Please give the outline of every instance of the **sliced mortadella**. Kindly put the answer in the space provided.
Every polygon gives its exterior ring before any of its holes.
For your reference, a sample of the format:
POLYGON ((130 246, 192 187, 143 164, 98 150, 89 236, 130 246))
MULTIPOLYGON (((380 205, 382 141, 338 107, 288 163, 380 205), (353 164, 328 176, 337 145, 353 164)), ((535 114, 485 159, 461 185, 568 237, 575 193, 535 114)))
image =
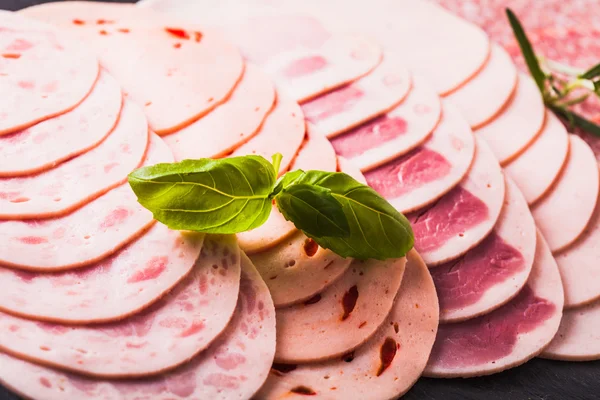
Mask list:
POLYGON ((546 194, 557 180, 567 161, 569 152, 569 135, 564 125, 553 113, 546 111, 545 123, 541 133, 519 156, 504 167, 507 174, 512 178, 524 195, 529 205, 533 205, 546 194), (552 157, 547 156, 552 153, 552 157))
POLYGON ((335 172, 337 168, 337 159, 335 151, 329 141, 323 136, 314 132, 309 126, 303 144, 298 153, 291 166, 291 170, 296 170, 301 169, 306 171, 309 170, 318 170, 322 171, 335 172))
POLYGON ((122 97, 119 85, 107 72, 102 71, 95 87, 79 106, 59 116, 43 121, 24 130, 0 137, 0 177, 6 177, 27 175, 54 168, 57 164, 87 151, 95 147, 106 138, 116 125, 122 105, 122 97))
POLYGON ((254 268, 242 253, 242 270, 239 296, 236 309, 226 329, 206 350, 192 358, 189 362, 166 374, 135 380, 104 380, 84 377, 41 366, 0 353, 0 383, 27 397, 51 400, 92 399, 98 400, 103 399, 136 400, 144 398, 167 400, 178 398, 226 400, 235 399, 251 399, 267 378, 275 350, 275 311, 266 286, 254 268))
POLYGON ((453 260, 464 254, 482 241, 492 230, 498 220, 505 199, 505 180, 501 169, 494 157, 488 145, 481 139, 476 138, 476 153, 474 162, 469 172, 460 184, 431 206, 407 216, 412 223, 415 239, 415 247, 428 265, 432 266, 453 260))
POLYGON ((433 133, 429 140, 421 146, 402 156, 365 173, 367 182, 401 212, 408 212, 416 210, 433 203, 453 188, 466 176, 475 157, 475 139, 470 128, 457 109, 449 103, 445 103, 442 120, 433 133))
POLYGON ((482 70, 463 86, 445 97, 455 104, 460 110, 473 129, 483 126, 497 116, 509 101, 517 86, 518 75, 516 67, 507 51, 495 43, 491 48, 490 57, 482 70))
POLYGON ((259 132, 261 126, 274 105, 275 99, 275 90, 269 78, 255 66, 247 65, 241 81, 227 101, 219 106, 212 112, 178 131, 162 138, 172 150, 177 160, 222 157, 233 151, 238 147, 249 140, 259 132))
POLYGON ((0 135, 4 135, 24 129, 38 122, 64 113, 76 107, 91 91, 98 77, 99 71, 98 60, 83 44, 73 40, 50 26, 24 17, 15 13, 0 11, 0 27, 2 34, 0 41, 0 91, 2 95, 0 101, 0 135))
POLYGON ((348 160, 343 157, 337 157, 338 165, 338 172, 343 172, 349 175, 356 180, 361 183, 366 185, 368 184, 365 177, 359 168, 355 164, 348 160))
POLYGON ((460 323, 440 325, 435 343, 424 376, 449 378, 454 377, 469 377, 493 374, 522 364, 540 353, 551 341, 558 329, 561 321, 563 301, 563 293, 561 281, 555 261, 542 236, 538 235, 534 265, 528 282, 515 298, 508 303, 488 314, 460 323))
POLYGON ((4 268, 0 268, 0 282, 3 289, 0 295, 0 309, 9 313, 27 318, 62 323, 75 323, 80 324, 118 320, 134 314, 153 303, 173 287, 191 271, 202 247, 203 236, 195 234, 184 235, 161 224, 155 224, 147 233, 114 255, 86 268, 66 272, 48 273, 27 272, 4 268))
POLYGON ((517 86, 509 102, 499 115, 487 124, 477 129, 475 133, 487 141, 501 165, 505 165, 520 155, 522 151, 534 142, 543 129, 546 112, 542 97, 537 86, 530 76, 523 74, 519 74, 517 86))
POLYGON ((0 313, 0 348, 5 352, 39 363, 88 375, 110 378, 143 376, 160 373, 173 368, 187 361, 194 355, 205 349, 226 327, 236 307, 240 282, 240 253, 235 237, 206 237, 202 252, 191 273, 170 292, 149 308, 136 315, 121 321, 105 324, 85 326, 72 326, 34 321, 0 313))
POLYGON ((342 276, 324 290, 306 302, 277 310, 277 348, 275 358, 276 362, 293 364, 320 361, 343 356, 365 343, 385 321, 391 310, 404 273, 406 258, 381 261, 373 260, 363 261, 355 260, 342 276))
POLYGON ((306 120, 311 124, 314 131, 331 138, 359 125, 371 119, 386 113, 403 101, 410 91, 412 78, 409 71, 403 65, 400 59, 392 53, 386 53, 380 65, 368 75, 352 83, 318 97, 302 105, 306 120))
POLYGON ((294 224, 286 219, 278 209, 276 204, 273 204, 271 212, 266 222, 258 228, 237 234, 239 245, 246 254, 253 254, 267 250, 293 235, 297 230, 294 224))
POLYGON ((319 363, 311 363, 295 365, 274 364, 266 382, 256 397, 267 400, 284 398, 295 399, 304 399, 308 393, 319 398, 356 398, 395 399, 407 392, 420 376, 425 366, 434 342, 438 324, 438 305, 434 286, 426 266, 415 251, 411 251, 408 256, 404 277, 392 309, 387 319, 369 341, 342 359, 336 359, 319 363))
POLYGON ((384 115, 367 122, 343 134, 332 138, 331 142, 337 154, 350 160, 356 164, 365 172, 406 153, 420 145, 428 139, 440 120, 442 104, 437 94, 422 77, 414 76, 413 81, 413 86, 405 101, 384 115))
MULTIPOLYGON (((12 178, 0 178, 0 219, 25 219, 54 217, 63 215, 79 207, 124 182, 128 174, 142 162, 148 146, 149 138, 148 125, 141 110, 130 102, 125 102, 118 124, 113 131, 99 146, 84 154, 61 164, 55 168, 36 175, 12 178)), ((163 144, 154 144, 159 138, 153 137, 151 146, 159 146, 163 144)))
POLYGON ((536 227, 526 202, 519 190, 508 178, 506 184, 506 200, 499 219, 494 229, 479 245, 468 252, 461 258, 431 269, 431 273, 435 284, 440 305, 440 321, 445 323, 461 321, 482 315, 503 305, 515 297, 527 282, 534 260, 536 248, 536 227))

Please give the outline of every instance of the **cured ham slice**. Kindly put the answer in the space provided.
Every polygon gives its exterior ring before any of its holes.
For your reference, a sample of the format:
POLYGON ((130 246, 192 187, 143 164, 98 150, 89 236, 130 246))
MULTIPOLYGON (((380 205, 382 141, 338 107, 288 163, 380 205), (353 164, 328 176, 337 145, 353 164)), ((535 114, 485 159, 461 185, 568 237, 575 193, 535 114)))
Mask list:
POLYGON ((475 139, 469 126, 456 109, 450 103, 445 103, 442 120, 428 141, 422 146, 398 158, 365 173, 368 184, 376 190, 401 212, 410 212, 432 203, 444 195, 460 182, 467 174, 475 156, 475 139))
POLYGON ((128 174, 140 164, 144 157, 149 140, 148 127, 144 115, 140 109, 131 103, 125 103, 117 126, 107 139, 94 149, 55 168, 37 175, 14 178, 0 178, 0 219, 25 219, 54 217, 63 215, 75 209, 124 182, 128 174))
POLYGON ((27 397, 51 400, 92 399, 105 399, 136 400, 144 398, 160 400, 168 400, 176 398, 228 400, 236 398, 243 399, 251 398, 267 378, 275 350, 275 312, 266 287, 253 267, 242 254, 242 277, 240 285, 240 294, 234 315, 226 330, 203 352, 195 357, 188 363, 167 374, 136 380, 113 381, 87 378, 48 368, 17 359, 4 353, 0 353, 0 383, 27 397))
POLYGON ((407 216, 412 225, 415 238, 415 247, 428 265, 433 266, 456 259, 481 242, 491 231, 497 222, 504 202, 505 192, 505 181, 500 167, 494 157, 488 145, 481 139, 476 139, 476 153, 474 162, 468 174, 459 185, 431 206, 407 216))
POLYGON ((2 34, 0 41, 0 91, 1 94, 0 105, 0 135, 4 135, 24 129, 38 122, 64 113, 74 108, 90 93, 99 74, 99 66, 97 58, 80 43, 76 42, 47 25, 10 12, 0 11, 0 27, 2 34))
POLYGON ((406 258, 382 261, 372 260, 364 261, 354 260, 346 273, 323 291, 304 303, 277 310, 277 348, 274 360, 279 363, 298 363, 319 361, 339 357, 352 351, 367 341, 385 321, 391 310, 403 276, 406 258))
POLYGON ((172 231, 162 224, 155 224, 146 234, 114 255, 86 268, 67 272, 51 273, 36 273, 0 268, 0 286, 4 288, 0 293, 0 309, 6 312, 27 318, 62 323, 76 323, 80 324, 118 320, 130 316, 153 303, 172 288, 191 271, 202 247, 203 236, 195 234, 183 235, 176 231, 172 231))
POLYGON ((441 103, 437 94, 422 77, 414 76, 413 81, 413 86, 405 101, 386 114, 365 123, 344 134, 332 138, 331 142, 335 149, 336 153, 347 158, 357 165, 364 171, 369 170, 406 153, 420 145, 428 139, 440 120, 441 114, 441 103))
POLYGON ((419 377, 425 366, 434 341, 438 325, 438 304, 433 283, 425 265, 416 252, 408 253, 406 269, 395 303, 387 319, 369 341, 344 358, 324 362, 295 365, 274 365, 265 384, 256 397, 267 400, 280 398, 301 399, 310 393, 317 398, 357 398, 394 399, 406 393, 419 377))
POLYGON ((485 314, 503 305, 516 296, 526 283, 533 265, 536 249, 536 227, 526 202, 519 190, 511 181, 506 180, 506 199, 499 219, 493 230, 479 245, 468 252, 461 258, 431 269, 431 273, 435 284, 440 305, 440 322, 455 322, 468 319, 485 314))
POLYGON ((522 364, 540 353, 551 341, 558 329, 562 317, 563 295, 562 286, 556 263, 542 236, 538 235, 535 259, 531 275, 527 284, 514 299, 505 305, 486 315, 460 323, 440 325, 435 343, 424 376, 433 377, 469 377, 493 374, 522 364))
POLYGON ((73 371, 101 377, 130 377, 156 374, 180 365, 207 347, 226 327, 236 307, 240 281, 240 253, 232 235, 224 238, 206 237, 202 252, 191 273, 169 293, 148 309, 130 318, 109 324, 86 326, 72 326, 38 322, 0 313, 0 348, 4 351, 29 360, 73 371))
POLYGON ((269 78, 255 66, 247 64, 242 80, 227 101, 212 112, 178 131, 163 138, 172 150, 175 156, 176 160, 223 157, 256 135, 275 102, 275 90, 269 78))
POLYGON ((32 174, 53 168, 61 162, 92 149, 105 139, 115 126, 121 109, 122 97, 119 85, 107 72, 101 72, 98 82, 90 94, 81 104, 72 110, 61 115, 39 123, 24 130, 0 137, 0 177, 8 177, 32 174))

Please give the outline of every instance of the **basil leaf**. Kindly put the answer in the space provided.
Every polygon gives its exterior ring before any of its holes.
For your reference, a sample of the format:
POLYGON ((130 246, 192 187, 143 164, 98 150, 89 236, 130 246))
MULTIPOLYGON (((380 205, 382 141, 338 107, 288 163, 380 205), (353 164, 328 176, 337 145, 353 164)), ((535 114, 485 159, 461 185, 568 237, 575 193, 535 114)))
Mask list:
POLYGON ((281 162, 283 158, 282 154, 278 153, 277 153, 272 156, 272 163, 274 170, 275 174, 275 178, 276 180, 279 173, 279 171, 281 164, 281 162))
POLYGON ((585 118, 575 113, 564 108, 551 105, 548 105, 554 113, 570 122, 571 128, 578 127, 585 131, 594 135, 595 136, 600 137, 600 126, 585 118))
POLYGON ((275 183, 276 173, 272 164, 261 156, 245 156, 213 160, 209 159, 189 160, 171 164, 159 164, 138 169, 130 174, 128 180, 140 203, 154 214, 154 218, 173 229, 198 231, 208 233, 231 234, 253 229, 261 225, 267 220, 272 206, 269 196, 275 183))
POLYGON ((585 72, 581 75, 580 74, 580 78, 590 80, 596 77, 600 76, 600 63, 599 63, 585 72))
POLYGON ((283 176, 279 179, 270 197, 273 198, 278 194, 285 188, 291 184, 300 176, 305 173, 303 170, 295 170, 297 171, 288 172, 283 176))
POLYGON ((305 184, 294 184, 285 188, 276 198, 276 203, 280 211, 288 221, 292 221, 297 228, 311 235, 339 237, 346 237, 350 236, 350 230, 348 222, 342 206, 339 201, 334 198, 329 190, 322 187, 305 184))

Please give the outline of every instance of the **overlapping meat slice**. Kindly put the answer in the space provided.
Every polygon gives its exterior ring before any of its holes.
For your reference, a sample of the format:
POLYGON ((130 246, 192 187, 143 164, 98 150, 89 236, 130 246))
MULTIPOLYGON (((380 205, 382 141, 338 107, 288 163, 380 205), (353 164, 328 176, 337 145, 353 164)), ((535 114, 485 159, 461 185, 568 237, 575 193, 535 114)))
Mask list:
POLYGON ((320 398, 359 398, 392 399, 402 395, 416 382, 425 366, 434 341, 438 325, 438 305, 433 283, 425 265, 416 252, 412 251, 408 255, 405 274, 392 309, 386 320, 372 338, 352 353, 343 358, 323 362, 294 365, 274 364, 267 380, 256 397, 264 400, 285 398, 300 399, 310 395, 320 398))
POLYGON ((353 163, 347 159, 343 157, 337 157, 338 167, 338 172, 343 172, 349 175, 356 180, 361 183, 367 185, 366 179, 361 170, 353 163))
POLYGON ((508 303, 488 314, 460 323, 440 325, 435 343, 424 375, 431 377, 468 377, 492 374, 522 364, 540 353, 551 341, 558 329, 562 317, 563 295, 562 286, 556 263, 542 236, 538 234, 535 259, 528 282, 515 298, 508 303))
POLYGON ((240 281, 240 253, 234 237, 207 237, 200 256, 190 274, 170 292, 149 308, 136 315, 121 321, 101 325, 77 326, 38 322, 0 313, 0 349, 19 357, 59 368, 101 377, 131 377, 155 374, 171 369, 185 362, 208 346, 226 327, 236 307, 240 281))
POLYGON ((130 102, 125 102, 118 124, 113 131, 99 146, 84 154, 61 164, 55 168, 32 176, 12 178, 0 178, 0 218, 9 219, 21 219, 44 218, 64 215, 123 182, 129 173, 141 163, 147 148, 149 139, 147 122, 141 110, 130 102))
POLYGON ((305 138, 301 148, 293 162, 290 169, 295 170, 301 169, 306 171, 311 170, 318 170, 322 171, 335 172, 337 168, 337 160, 336 153, 330 142, 324 137, 309 127, 307 130, 305 138))
POLYGON ((472 249, 459 259, 431 269, 431 273, 435 284, 440 305, 440 321, 445 322, 454 322, 469 319, 490 312, 511 300, 523 287, 526 283, 532 268, 536 249, 536 227, 526 202, 519 190, 511 181, 506 180, 506 199, 499 219, 493 231, 476 247, 472 249))
POLYGON ((106 380, 87 378, 44 367, 15 358, 4 353, 0 353, 0 382, 15 391, 29 397, 51 400, 92 399, 107 399, 136 400, 144 398, 160 400, 183 398, 228 400, 233 398, 246 399, 251 398, 267 378, 275 350, 275 312, 266 286, 249 261, 242 254, 242 274, 240 286, 240 294, 233 317, 226 329, 205 351, 196 356, 188 363, 166 374, 137 380, 106 380))

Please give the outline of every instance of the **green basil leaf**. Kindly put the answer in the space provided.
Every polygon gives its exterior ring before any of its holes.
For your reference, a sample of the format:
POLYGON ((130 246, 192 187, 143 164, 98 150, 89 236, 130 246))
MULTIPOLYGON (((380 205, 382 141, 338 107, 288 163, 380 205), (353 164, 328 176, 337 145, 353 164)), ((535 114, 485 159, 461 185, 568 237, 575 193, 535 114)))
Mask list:
POLYGON ((272 156, 272 163, 274 170, 275 175, 275 179, 277 179, 277 178, 283 157, 281 153, 277 153, 272 156))
POLYGON ((272 206, 269 196, 275 183, 276 175, 273 165, 261 156, 245 156, 213 160, 209 159, 189 160, 171 164, 159 164, 138 169, 129 175, 129 183, 142 205, 153 213, 154 218, 173 229, 197 231, 209 233, 232 234, 253 229, 263 224, 269 216, 272 206))
POLYGON ((288 172, 280 178, 277 182, 275 187, 272 192, 270 197, 273 198, 280 193, 283 189, 287 187, 291 184, 300 176, 305 172, 302 170, 296 170, 294 171, 288 172))
POLYGON ((581 75, 580 74, 580 78, 590 80, 596 77, 600 76, 600 63, 589 69, 581 75))
POLYGON ((551 105, 548 105, 554 113, 570 122, 571 128, 578 127, 587 132, 595 136, 600 137, 600 126, 585 118, 575 113, 564 108, 551 105))

